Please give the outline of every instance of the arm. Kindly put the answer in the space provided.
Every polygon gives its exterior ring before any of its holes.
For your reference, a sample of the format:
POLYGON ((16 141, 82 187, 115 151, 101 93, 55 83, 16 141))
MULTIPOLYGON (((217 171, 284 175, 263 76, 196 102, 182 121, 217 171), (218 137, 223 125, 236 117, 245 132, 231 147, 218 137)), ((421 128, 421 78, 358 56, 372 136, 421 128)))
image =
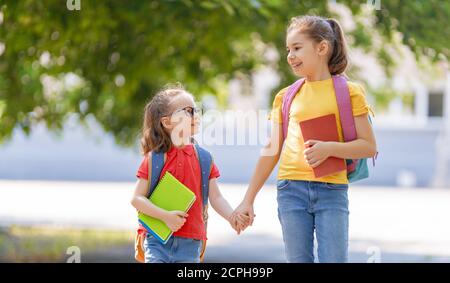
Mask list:
POLYGON ((377 147, 375 137, 370 123, 368 119, 367 114, 363 115, 357 116, 355 118, 355 125, 357 133, 357 139, 353 141, 344 143, 334 142, 331 143, 331 149, 332 155, 339 158, 354 159, 366 158, 373 157, 377 151, 377 147))
POLYGON ((141 212, 149 216, 157 218, 163 220, 167 215, 167 211, 156 206, 151 202, 147 199, 146 194, 148 189, 149 183, 147 180, 139 178, 136 184, 135 190, 131 200, 131 205, 141 212))
POLYGON ((278 162, 280 157, 283 141, 283 137, 281 124, 273 122, 271 136, 268 144, 264 147, 262 151, 249 185, 243 201, 241 203, 235 210, 235 214, 245 214, 251 217, 248 225, 252 225, 254 216, 253 208, 253 204, 257 194, 260 190, 278 162))
POLYGON ((223 197, 218 187, 217 182, 215 177, 209 181, 209 200, 211 205, 216 212, 230 223, 234 230, 235 229, 238 234, 240 233, 242 227, 245 227, 245 223, 249 221, 248 217, 240 215, 236 218, 232 217, 234 210, 229 204, 227 200, 223 197))
POLYGON ((377 147, 376 142, 371 125, 368 120, 367 114, 355 116, 355 125, 357 133, 357 139, 350 142, 321 142, 312 140, 305 142, 305 146, 312 146, 304 150, 305 158, 310 165, 314 168, 318 166, 329 157, 332 156, 345 159, 356 159, 373 157, 377 151, 377 147))
MULTIPOLYGON (((132 206, 141 212, 152 217, 162 220, 174 232, 178 230, 182 227, 185 222, 185 219, 188 215, 181 211, 167 211, 155 205, 148 200, 146 196, 148 189, 149 185, 149 181, 144 179, 139 178, 136 184, 134 192, 130 202, 132 206)), ((149 176, 151 176, 151 168, 149 168, 149 176)), ((148 156, 151 158, 151 155, 148 156)))
POLYGON ((209 180, 209 200, 212 207, 217 213, 225 219, 230 222, 231 220, 231 216, 233 212, 232 208, 227 201, 222 195, 218 187, 216 180, 216 178, 214 178, 209 180))

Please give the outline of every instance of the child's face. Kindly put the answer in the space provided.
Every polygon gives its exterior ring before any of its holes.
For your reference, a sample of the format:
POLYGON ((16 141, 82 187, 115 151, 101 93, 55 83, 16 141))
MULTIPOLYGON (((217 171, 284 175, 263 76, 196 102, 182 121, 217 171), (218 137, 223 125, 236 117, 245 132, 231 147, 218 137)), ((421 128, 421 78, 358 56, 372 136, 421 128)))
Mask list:
MULTIPOLYGON (((193 97, 189 93, 183 92, 183 93, 173 98, 173 100, 169 103, 169 107, 170 111, 168 116, 162 118, 161 121, 170 134, 174 134, 172 138, 180 138, 185 141, 194 135, 198 133, 200 120, 199 115, 196 111, 196 106, 193 97)), ((177 142, 173 140, 174 144, 177 144, 177 142)))
POLYGON ((327 68, 327 59, 328 45, 326 41, 320 43, 316 43, 305 34, 295 30, 291 30, 287 35, 286 41, 287 53, 288 51, 287 60, 295 74, 302 77, 309 76, 315 72, 320 66, 325 64, 327 68))

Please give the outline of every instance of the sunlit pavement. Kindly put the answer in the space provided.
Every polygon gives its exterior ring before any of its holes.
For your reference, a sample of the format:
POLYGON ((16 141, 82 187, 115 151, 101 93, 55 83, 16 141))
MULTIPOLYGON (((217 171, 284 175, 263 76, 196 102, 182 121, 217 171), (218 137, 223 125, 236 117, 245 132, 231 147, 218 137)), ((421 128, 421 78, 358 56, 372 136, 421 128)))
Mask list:
MULTIPOLYGON (((350 207, 350 248, 349 261, 357 262, 450 262, 450 189, 438 189, 424 188, 406 189, 390 187, 370 187, 352 186, 349 191, 350 207)), ((12 181, 0 180, 0 226, 20 225, 128 230, 132 231, 136 226, 136 213, 129 203, 134 187, 133 183, 56 182, 36 181, 12 181)), ((208 223, 208 247, 205 261, 212 262, 285 262, 280 225, 277 216, 276 189, 272 186, 265 186, 258 195, 255 204, 255 224, 238 236, 226 221, 222 219, 210 208, 210 219, 208 223)), ((220 187, 223 194, 233 207, 238 205, 245 192, 246 185, 222 184, 220 187)), ((123 260, 128 261, 133 252, 130 246, 130 252, 124 251, 123 260)))

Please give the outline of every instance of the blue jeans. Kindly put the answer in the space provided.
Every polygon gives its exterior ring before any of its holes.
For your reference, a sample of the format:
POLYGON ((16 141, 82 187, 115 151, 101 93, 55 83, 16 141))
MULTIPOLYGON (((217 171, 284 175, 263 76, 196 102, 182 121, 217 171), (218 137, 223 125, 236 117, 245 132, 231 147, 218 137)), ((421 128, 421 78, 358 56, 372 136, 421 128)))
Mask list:
POLYGON ((289 180, 278 180, 277 185, 278 216, 281 224, 286 256, 288 262, 314 263, 314 232, 315 230, 318 247, 318 256, 319 262, 327 263, 348 262, 348 231, 349 221, 348 198, 347 192, 348 188, 348 184, 336 184, 320 182, 289 180))
POLYGON ((166 244, 163 244, 150 233, 147 233, 146 238, 144 242, 145 256, 145 263, 200 263, 200 256, 202 248, 202 241, 194 239, 172 236, 170 238, 166 244))

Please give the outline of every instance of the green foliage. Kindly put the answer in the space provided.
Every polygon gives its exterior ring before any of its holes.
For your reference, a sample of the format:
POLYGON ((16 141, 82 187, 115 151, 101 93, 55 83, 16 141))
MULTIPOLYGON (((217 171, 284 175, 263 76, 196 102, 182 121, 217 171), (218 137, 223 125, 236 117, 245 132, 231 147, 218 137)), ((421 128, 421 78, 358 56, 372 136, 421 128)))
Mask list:
POLYGON ((391 101, 396 98, 400 98, 402 102, 405 107, 412 111, 414 107, 414 94, 409 92, 400 92, 388 86, 386 86, 376 89, 371 89, 369 90, 375 99, 376 106, 378 111, 382 112, 387 110, 391 101))
POLYGON ((391 39, 394 30, 402 33, 403 37, 403 42, 411 48, 417 55, 424 54, 434 59, 445 58, 450 58, 450 27, 447 23, 450 16, 450 1, 432 0, 423 1, 421 0, 390 0, 388 1, 382 1, 382 10, 376 13, 377 20, 377 24, 381 31, 391 39))
MULTIPOLYGON (((35 1, 31 0, 8 0, 0 2, 3 21, 0 25, 0 42, 6 47, 0 57, 0 142, 10 137, 13 130, 18 127, 29 134, 34 124, 44 121, 50 129, 60 129, 69 115, 76 113, 82 122, 88 115, 94 116, 107 132, 113 133, 119 144, 133 144, 139 133, 144 105, 160 87, 171 82, 180 81, 196 96, 209 93, 216 95, 224 91, 217 88, 237 73, 248 74, 266 62, 263 49, 254 47, 262 42, 275 47, 281 56, 276 68, 282 77, 281 86, 295 79, 285 62, 285 29, 291 17, 303 14, 318 14, 326 17, 332 15, 325 0, 318 1, 310 0, 251 0, 247 1, 217 0, 200 1, 188 0, 144 1, 91 1, 81 0, 81 11, 68 11, 66 1, 56 0, 35 1), (56 82, 57 88, 52 90, 44 88, 46 80, 56 82), (82 79, 76 84, 71 83, 70 77, 82 79)), ((379 27, 388 37, 393 26, 403 33, 405 43, 413 47, 414 51, 448 55, 449 37, 447 21, 450 11, 447 1, 407 1, 382 1, 383 10, 376 13, 379 27)), ((360 25, 352 35, 356 44, 371 48, 370 32, 360 25)), ((347 5, 355 15, 367 1, 346 0, 337 2, 347 5)), ((380 57, 387 64, 391 64, 387 55, 380 52, 380 57)))

